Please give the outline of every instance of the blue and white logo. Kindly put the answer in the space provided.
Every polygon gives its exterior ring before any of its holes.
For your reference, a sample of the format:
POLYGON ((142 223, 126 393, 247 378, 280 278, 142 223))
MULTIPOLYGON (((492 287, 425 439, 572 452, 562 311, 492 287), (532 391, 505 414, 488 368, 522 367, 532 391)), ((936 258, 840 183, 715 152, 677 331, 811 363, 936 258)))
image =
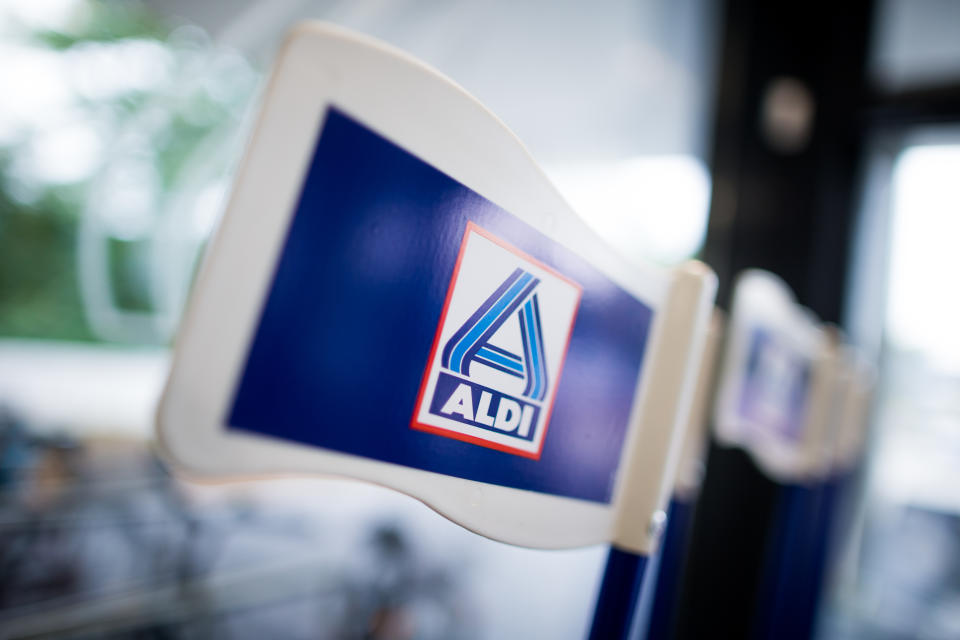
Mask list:
POLYGON ((471 223, 466 231, 422 385, 412 426, 418 429, 533 458, 539 457, 549 420, 554 395, 582 292, 579 285, 471 223))

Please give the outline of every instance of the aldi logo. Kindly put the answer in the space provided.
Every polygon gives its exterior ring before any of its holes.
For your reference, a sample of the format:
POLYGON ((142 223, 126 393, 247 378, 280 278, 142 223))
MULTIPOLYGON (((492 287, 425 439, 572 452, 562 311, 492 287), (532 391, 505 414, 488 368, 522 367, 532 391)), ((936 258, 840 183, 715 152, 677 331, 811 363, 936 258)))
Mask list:
POLYGON ((472 223, 468 222, 419 394, 412 424, 413 428, 528 457, 538 459, 546 433, 557 386, 578 309, 582 289, 580 285, 472 223))

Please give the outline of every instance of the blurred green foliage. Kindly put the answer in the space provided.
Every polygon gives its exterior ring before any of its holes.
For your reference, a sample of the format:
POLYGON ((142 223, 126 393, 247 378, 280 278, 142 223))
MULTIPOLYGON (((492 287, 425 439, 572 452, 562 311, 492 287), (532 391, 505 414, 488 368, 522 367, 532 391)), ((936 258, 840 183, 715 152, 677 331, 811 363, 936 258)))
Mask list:
POLYGON ((73 340, 90 340, 94 338, 83 315, 77 279, 74 272, 75 224, 73 217, 74 201, 50 190, 35 206, 23 206, 14 202, 0 188, 0 335, 36 338, 53 338, 73 340))
MULTIPOLYGON (((0 336, 77 340, 123 340, 139 342, 167 342, 170 335, 115 332, 92 321, 91 310, 104 301, 85 299, 83 260, 80 232, 85 220, 94 219, 104 247, 109 284, 109 311, 148 315, 156 310, 158 298, 156 279, 166 257, 156 255, 168 240, 151 245, 152 238, 169 232, 162 219, 176 211, 176 226, 190 229, 191 204, 207 185, 223 179, 230 167, 232 147, 241 115, 249 103, 258 77, 237 54, 218 50, 198 27, 170 23, 136 2, 77 0, 70 18, 55 28, 22 26, 14 39, 21 50, 39 51, 70 63, 63 66, 70 71, 88 60, 108 66, 119 78, 117 87, 84 92, 83 81, 103 84, 98 67, 86 72, 87 78, 64 77, 61 84, 70 87, 69 116, 96 133, 103 152, 96 169, 82 178, 65 182, 30 174, 28 159, 37 140, 59 125, 41 120, 0 141, 0 336), (129 47, 140 47, 153 66, 136 68, 129 47), (108 178, 120 175, 122 189, 108 178), (134 82, 121 82, 139 74, 134 82)), ((28 82, 22 87, 0 87, 6 101, 35 89, 28 82)), ((191 265, 196 261, 179 247, 168 258, 191 265)))
POLYGON ((98 1, 85 3, 68 30, 59 31, 44 29, 37 30, 31 35, 36 41, 54 49, 64 50, 83 42, 110 42, 122 38, 142 38, 162 40, 169 34, 171 26, 138 2, 112 2, 98 1))

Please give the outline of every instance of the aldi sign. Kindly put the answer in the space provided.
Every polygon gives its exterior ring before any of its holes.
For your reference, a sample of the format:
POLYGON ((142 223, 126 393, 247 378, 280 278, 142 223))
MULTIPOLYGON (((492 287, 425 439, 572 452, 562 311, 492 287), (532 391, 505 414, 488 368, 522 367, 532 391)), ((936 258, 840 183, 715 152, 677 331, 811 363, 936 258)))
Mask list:
POLYGON ((231 428, 460 477, 609 503, 651 326, 652 310, 572 252, 339 110, 330 107, 324 118, 310 167, 247 356, 228 421, 231 428))
POLYGON ((177 340, 171 372, 158 412, 158 446, 168 459, 195 475, 221 478, 296 473, 340 475, 370 482, 412 495, 460 525, 500 541, 546 548, 565 548, 610 541, 636 553, 649 553, 656 545, 655 520, 673 479, 676 449, 715 290, 715 276, 702 263, 690 262, 670 270, 632 262, 612 250, 572 211, 517 138, 481 104, 435 70, 384 44, 330 25, 306 24, 294 29, 280 51, 223 216, 200 269, 177 340))

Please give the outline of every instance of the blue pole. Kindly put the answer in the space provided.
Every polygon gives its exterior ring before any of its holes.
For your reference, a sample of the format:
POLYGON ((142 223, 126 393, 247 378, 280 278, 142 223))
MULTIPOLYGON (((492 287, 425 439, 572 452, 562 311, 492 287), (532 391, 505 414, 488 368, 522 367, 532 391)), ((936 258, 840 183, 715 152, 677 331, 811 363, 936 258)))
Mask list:
POLYGON ((753 611, 754 619, 751 637, 757 640, 773 640, 779 638, 778 633, 794 634, 792 619, 786 624, 799 573, 809 560, 808 542, 812 536, 811 506, 815 501, 817 490, 800 485, 792 484, 778 486, 777 506, 769 531, 762 580, 753 611))
POLYGON ((756 622, 753 635, 755 639, 788 640, 805 640, 811 637, 820 581, 823 574, 834 499, 833 483, 825 482, 814 486, 786 485, 781 488, 780 504, 771 539, 767 564, 765 583, 756 607, 756 622))
POLYGON ((643 637, 653 640, 671 637, 679 592, 680 585, 692 523, 695 500, 691 498, 684 500, 675 496, 670 504, 667 519, 668 525, 661 543, 660 560, 656 576, 656 584, 646 632, 643 637))
POLYGON ((813 535, 809 543, 808 562, 801 568, 790 601, 792 607, 788 611, 787 620, 793 620, 796 631, 794 637, 804 639, 813 638, 817 611, 824 580, 831 554, 838 504, 843 486, 839 477, 834 476, 824 483, 819 491, 819 501, 816 512, 811 516, 814 521, 813 535))
POLYGON ((612 546, 609 552, 595 609, 589 636, 589 640, 627 640, 632 619, 642 584, 648 557, 622 550, 612 546))

